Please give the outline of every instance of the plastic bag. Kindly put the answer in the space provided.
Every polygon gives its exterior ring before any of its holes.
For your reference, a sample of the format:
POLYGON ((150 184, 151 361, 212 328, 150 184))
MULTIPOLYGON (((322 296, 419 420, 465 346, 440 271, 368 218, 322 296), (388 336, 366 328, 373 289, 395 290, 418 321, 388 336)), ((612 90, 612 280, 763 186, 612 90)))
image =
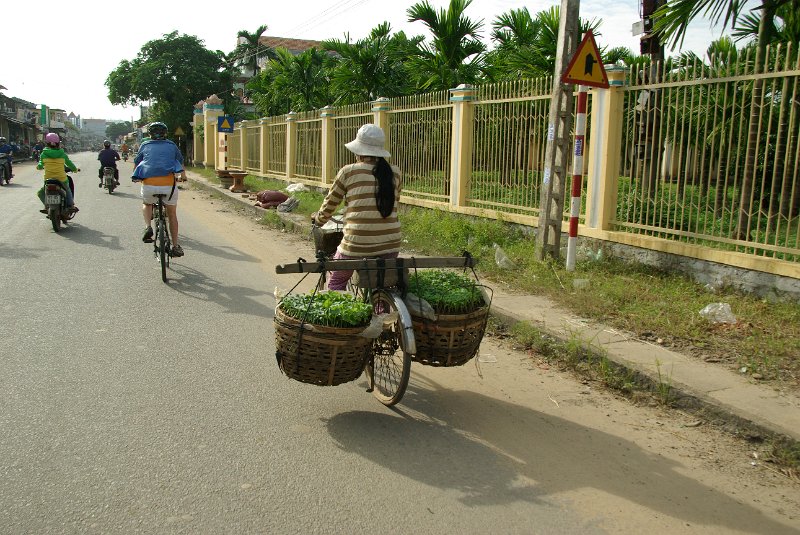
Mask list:
POLYGON ((304 184, 300 183, 294 183, 296 184, 291 184, 286 187, 285 190, 291 193, 306 191, 307 191, 307 187, 304 184))
POLYGON ((390 314, 377 314, 372 317, 369 326, 364 329, 358 336, 366 338, 374 339, 378 338, 381 334, 383 330, 384 322, 390 314))
POLYGON ((509 270, 516 269, 516 264, 510 259, 499 245, 495 243, 493 245, 495 249, 495 259, 496 263, 500 268, 509 270))
POLYGON ((416 316, 435 321, 437 318, 436 314, 432 306, 425 300, 410 292, 408 292, 403 300, 410 313, 416 316))
POLYGON ((732 312, 729 303, 711 303, 702 309, 699 313, 702 317, 715 324, 723 323, 728 324, 733 324, 737 323, 737 319, 732 312))

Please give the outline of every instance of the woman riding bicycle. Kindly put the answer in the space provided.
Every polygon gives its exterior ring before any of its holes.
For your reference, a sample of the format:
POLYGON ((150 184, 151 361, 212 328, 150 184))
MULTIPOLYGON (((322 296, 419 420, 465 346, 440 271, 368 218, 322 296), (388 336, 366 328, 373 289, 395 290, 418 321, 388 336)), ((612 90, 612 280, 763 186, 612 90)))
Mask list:
MULTIPOLYGON (((399 254, 402 238, 398 214, 398 205, 401 188, 401 170, 385 161, 392 155, 384 149, 385 135, 381 128, 373 124, 365 124, 358 131, 356 138, 344 146, 356 155, 356 163, 346 165, 340 169, 318 212, 312 213, 312 222, 320 226, 327 222, 343 199, 345 207, 343 238, 333 259, 396 258, 399 254)), ((354 271, 332 271, 328 285, 329 290, 344 290, 354 271)))

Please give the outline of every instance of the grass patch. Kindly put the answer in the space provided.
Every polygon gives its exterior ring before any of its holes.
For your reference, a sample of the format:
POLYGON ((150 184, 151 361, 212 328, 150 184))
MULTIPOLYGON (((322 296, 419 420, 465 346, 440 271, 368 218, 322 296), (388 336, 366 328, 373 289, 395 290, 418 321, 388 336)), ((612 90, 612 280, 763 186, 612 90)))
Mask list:
POLYGON ((757 297, 736 292, 728 288, 712 293, 682 274, 608 258, 598 260, 580 259, 574 272, 567 272, 562 263, 534 261, 534 237, 519 227, 495 221, 450 214, 443 217, 441 211, 411 208, 400 214, 408 249, 425 254, 457 255, 467 249, 477 259, 480 273, 489 280, 506 283, 520 291, 544 295, 572 312, 636 334, 643 339, 660 340, 666 346, 703 358, 721 361, 732 369, 747 368, 747 373, 758 373, 763 381, 777 381, 796 391, 800 391, 800 305, 793 303, 771 303, 757 297), (699 311, 711 302, 728 302, 739 322, 732 326, 714 325, 699 316, 699 311), (499 245, 516 267, 512 270, 497 267, 494 244, 499 245), (573 290, 573 279, 589 279, 590 289, 573 290))

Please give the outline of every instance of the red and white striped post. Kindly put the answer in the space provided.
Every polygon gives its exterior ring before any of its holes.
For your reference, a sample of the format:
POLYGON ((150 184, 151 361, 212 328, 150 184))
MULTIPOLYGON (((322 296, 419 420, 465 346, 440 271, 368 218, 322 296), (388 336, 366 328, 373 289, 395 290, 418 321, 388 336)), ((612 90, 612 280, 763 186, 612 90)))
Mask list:
POLYGON ((586 112, 588 95, 586 86, 580 85, 578 91, 575 131, 573 169, 569 225, 569 235, 567 247, 566 269, 574 272, 576 261, 576 254, 578 230, 578 224, 580 213, 582 184, 583 162, 587 116, 586 112))

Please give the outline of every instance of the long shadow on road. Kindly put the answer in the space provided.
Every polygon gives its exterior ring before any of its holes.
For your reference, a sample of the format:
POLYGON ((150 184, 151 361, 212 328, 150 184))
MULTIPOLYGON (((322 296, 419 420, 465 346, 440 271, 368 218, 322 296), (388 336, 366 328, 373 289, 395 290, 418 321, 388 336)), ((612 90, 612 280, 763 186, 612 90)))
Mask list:
MULTIPOLYGON (((119 237, 107 234, 85 226, 73 220, 62 229, 58 234, 77 243, 90 245, 104 247, 114 250, 122 250, 119 237)), ((80 218, 80 211, 76 217, 80 218)))
POLYGON ((357 454, 396 473, 435 488, 460 491, 462 503, 468 506, 502 505, 520 502, 551 503, 566 491, 591 488, 695 525, 718 526, 724 530, 764 534, 798 533, 794 529, 766 517, 759 511, 680 473, 682 467, 673 460, 650 453, 631 441, 554 416, 469 391, 450 391, 436 385, 429 389, 410 386, 402 405, 411 411, 396 410, 396 415, 375 412, 355 411, 339 414, 326 421, 327 430, 341 449, 357 454))
POLYGON ((169 277, 169 288, 192 298, 215 303, 225 308, 228 313, 252 315, 265 318, 271 318, 274 313, 274 308, 258 302, 255 297, 269 295, 268 292, 258 291, 248 287, 227 285, 207 276, 199 270, 172 262, 169 277))
POLYGON ((259 259, 244 253, 232 247, 216 247, 181 235, 181 245, 189 249, 227 260, 253 262, 259 262, 259 259))

